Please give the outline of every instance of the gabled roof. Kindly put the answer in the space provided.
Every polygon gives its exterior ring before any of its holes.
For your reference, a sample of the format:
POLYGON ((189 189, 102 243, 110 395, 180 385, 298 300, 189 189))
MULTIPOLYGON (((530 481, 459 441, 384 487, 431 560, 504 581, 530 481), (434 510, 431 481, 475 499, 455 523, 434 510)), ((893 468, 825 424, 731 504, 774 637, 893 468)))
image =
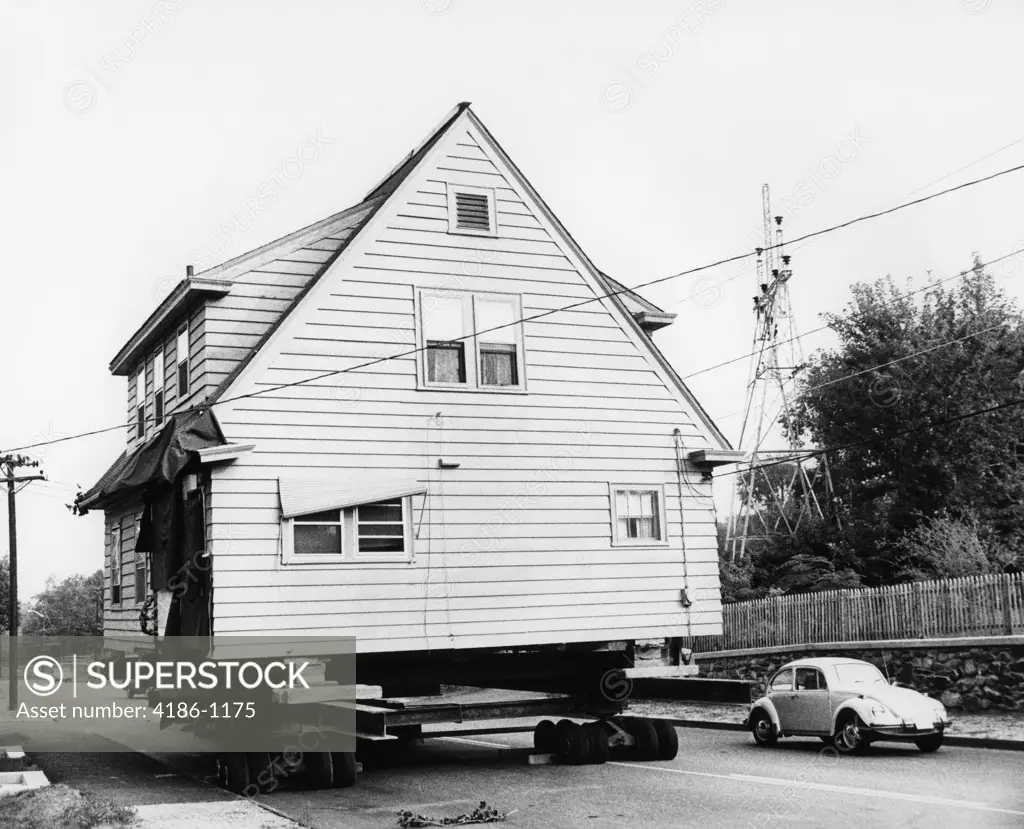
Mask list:
MULTIPOLYGON (((547 218, 619 311, 626 324, 631 326, 701 421, 723 447, 731 449, 731 445, 648 335, 649 331, 669 323, 673 317, 601 272, 593 264, 507 154, 472 111, 468 102, 458 104, 431 133, 377 185, 368 193, 364 201, 331 219, 343 217, 352 221, 353 232, 337 252, 320 268, 246 356, 222 382, 209 398, 207 403, 212 403, 223 397, 235 381, 349 245, 455 123, 465 115, 489 142, 547 218), (644 325, 636 315, 648 315, 644 325)), ((285 240, 269 245, 205 272, 199 276, 218 278, 255 267, 251 261, 285 240)), ((284 238, 292 239, 309 232, 315 225, 284 238)))

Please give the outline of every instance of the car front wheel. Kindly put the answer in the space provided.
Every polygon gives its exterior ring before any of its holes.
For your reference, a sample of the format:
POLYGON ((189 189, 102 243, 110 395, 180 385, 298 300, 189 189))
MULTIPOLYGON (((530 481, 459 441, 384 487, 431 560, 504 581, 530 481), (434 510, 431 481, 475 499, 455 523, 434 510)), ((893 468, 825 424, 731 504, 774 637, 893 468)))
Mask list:
POLYGON ((762 746, 770 746, 776 743, 778 738, 770 718, 765 711, 760 710, 752 716, 750 723, 750 728, 756 743, 762 746))
POLYGON ((869 743, 864 725, 856 714, 851 712, 840 719, 837 724, 832 740, 833 747, 839 752, 845 754, 863 753, 866 749, 869 743))
POLYGON ((916 745, 922 752, 929 753, 937 751, 941 746, 943 742, 943 733, 938 733, 933 735, 929 735, 918 739, 914 741, 916 745))

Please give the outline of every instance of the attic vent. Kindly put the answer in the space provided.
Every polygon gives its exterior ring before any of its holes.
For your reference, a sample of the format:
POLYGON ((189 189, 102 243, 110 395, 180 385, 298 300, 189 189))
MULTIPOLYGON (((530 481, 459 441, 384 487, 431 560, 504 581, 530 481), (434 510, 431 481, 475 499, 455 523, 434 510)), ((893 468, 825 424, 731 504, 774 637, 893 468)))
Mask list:
POLYGON ((484 231, 490 231, 490 221, 489 202, 487 196, 483 194, 457 192, 455 196, 456 204, 456 225, 458 229, 466 229, 484 231))
POLYGON ((448 184, 448 205, 449 233, 491 236, 497 236, 497 219, 495 207, 495 192, 493 188, 474 187, 466 185, 456 185, 448 184))

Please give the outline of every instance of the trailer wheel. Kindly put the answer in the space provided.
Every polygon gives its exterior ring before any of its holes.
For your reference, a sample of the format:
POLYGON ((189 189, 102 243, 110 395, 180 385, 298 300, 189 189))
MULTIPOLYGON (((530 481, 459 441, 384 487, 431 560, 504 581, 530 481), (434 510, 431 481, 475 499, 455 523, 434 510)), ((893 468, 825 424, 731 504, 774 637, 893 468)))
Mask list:
POLYGON ((652 721, 647 718, 628 718, 623 721, 623 728, 636 739, 636 743, 631 753, 633 759, 644 761, 657 760, 659 756, 658 734, 652 721))
POLYGON ((311 752, 305 756, 306 764, 307 779, 310 788, 317 790, 331 788, 334 783, 334 772, 331 752, 311 752))
POLYGON ((256 786, 261 793, 266 793, 278 788, 271 762, 270 753, 248 753, 244 755, 247 764, 250 784, 256 786))
POLYGON ((652 721, 658 740, 658 749, 657 760, 671 760, 675 758, 678 752, 678 733, 675 727, 670 723, 664 720, 658 719, 652 721))
POLYGON ((333 773, 333 786, 339 788, 345 788, 353 786, 356 781, 356 765, 355 754, 352 752, 332 752, 331 758, 333 773))
POLYGON ((590 742, 588 733, 579 725, 569 720, 562 720, 556 725, 557 743, 557 754, 567 763, 573 765, 581 765, 587 762, 590 752, 590 742))
POLYGON ((237 752, 217 754, 217 776, 219 784, 230 792, 237 794, 244 794, 250 783, 249 771, 245 754, 237 752))
POLYGON ((535 750, 542 753, 554 753, 557 748, 557 730, 554 722, 550 720, 543 720, 535 727, 533 740, 535 750))
POLYGON ((604 726, 599 722, 591 722, 583 726, 583 729, 587 735, 589 742, 589 747, 588 762, 592 764, 604 764, 609 759, 610 751, 607 732, 604 726))

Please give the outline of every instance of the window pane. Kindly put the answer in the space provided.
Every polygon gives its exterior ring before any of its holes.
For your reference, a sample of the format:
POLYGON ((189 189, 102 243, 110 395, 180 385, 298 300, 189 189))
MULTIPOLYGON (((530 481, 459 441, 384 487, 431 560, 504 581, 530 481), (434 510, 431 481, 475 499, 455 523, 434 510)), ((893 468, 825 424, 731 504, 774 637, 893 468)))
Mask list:
POLYGON ((464 353, 464 343, 458 343, 447 345, 440 345, 428 340, 427 357, 427 382, 446 383, 466 383, 464 353))
POLYGON ((463 299, 461 295, 423 295, 421 306, 422 321, 426 339, 441 341, 451 340, 463 337, 466 333, 463 321, 463 299))
POLYGON ((187 361, 189 353, 189 345, 188 330, 186 326, 180 330, 178 334, 176 347, 177 351, 177 362, 180 363, 187 361))
POLYGON ((161 348, 154 357, 153 366, 154 388, 158 390, 162 390, 164 386, 165 370, 164 353, 161 348))
POLYGON ((624 517, 620 517, 618 520, 618 539, 624 539, 629 538, 629 532, 628 519, 624 517))
POLYGON ((481 384, 496 386, 518 386, 518 376, 515 346, 507 346, 489 344, 481 346, 481 384))
POLYGON ((652 501, 653 499, 653 493, 649 492, 643 492, 640 494, 641 504, 641 514, 646 517, 653 516, 653 511, 652 501))
POLYGON ((486 337, 488 342, 512 344, 516 343, 516 328, 514 324, 516 316, 514 303, 508 300, 501 300, 477 298, 475 302, 476 318, 476 332, 487 332, 486 337), (490 331, 495 328, 499 330, 490 331))
POLYGON ((617 514, 621 519, 627 516, 628 512, 626 494, 622 491, 616 491, 616 510, 617 514))
POLYGON ((154 399, 154 417, 157 425, 161 424, 164 414, 163 390, 159 389, 155 392, 154 399))
POLYGON ((640 516, 642 513, 640 503, 640 494, 637 492, 628 492, 628 511, 630 516, 640 516))
POLYGON ((402 522, 402 507, 401 500, 396 500, 380 502, 359 506, 358 511, 358 522, 402 522))
POLYGON ((339 526, 296 524, 293 526, 294 536, 294 551, 296 555, 341 554, 341 535, 339 526))
POLYGON ((400 523, 374 524, 361 523, 358 530, 360 538, 375 536, 389 536, 402 535, 404 532, 404 525, 400 523))
POLYGON ((188 361, 178 364, 178 393, 180 399, 188 394, 188 361))
POLYGON ((359 552, 379 553, 388 552, 404 552, 404 538, 400 536, 393 538, 359 538, 359 552))
POLYGON ((307 523, 340 523, 340 510, 328 510, 320 512, 305 514, 294 518, 294 522, 307 523))

